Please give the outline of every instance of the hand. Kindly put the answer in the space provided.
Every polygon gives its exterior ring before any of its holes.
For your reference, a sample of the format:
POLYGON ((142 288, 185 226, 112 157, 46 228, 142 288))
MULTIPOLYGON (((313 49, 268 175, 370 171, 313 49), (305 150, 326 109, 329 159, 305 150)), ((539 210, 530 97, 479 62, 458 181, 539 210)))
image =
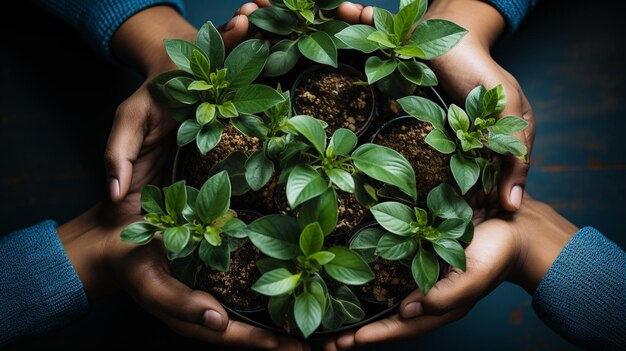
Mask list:
POLYGON ((425 297, 418 289, 404 299, 400 306, 400 313, 388 318, 365 326, 355 331, 350 331, 326 342, 325 349, 329 351, 346 349, 354 346, 419 336, 461 318, 469 312, 476 302, 488 294, 503 281, 507 280, 522 286, 532 294, 543 277, 570 238, 579 229, 545 204, 535 201, 526 195, 519 210, 511 216, 488 220, 476 226, 474 240, 466 249, 467 267, 465 272, 454 267, 441 281, 440 279, 425 297))

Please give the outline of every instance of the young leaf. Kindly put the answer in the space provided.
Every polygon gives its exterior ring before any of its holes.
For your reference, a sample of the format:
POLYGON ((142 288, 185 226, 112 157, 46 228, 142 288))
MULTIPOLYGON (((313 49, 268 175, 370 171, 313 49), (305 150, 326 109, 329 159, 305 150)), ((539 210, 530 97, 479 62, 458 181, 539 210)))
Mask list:
POLYGON ((321 266, 325 265, 329 262, 333 260, 335 256, 333 253, 326 251, 319 251, 315 253, 310 255, 309 258, 314 260, 321 266))
POLYGON ((164 43, 166 51, 171 60, 182 70, 188 73, 194 74, 190 66, 190 61, 192 57, 194 50, 202 51, 199 47, 189 42, 179 39, 164 39, 164 43))
POLYGON ((221 36, 213 24, 209 21, 202 26, 198 32, 196 39, 196 44, 205 54, 208 57, 210 65, 214 70, 220 69, 224 61, 225 51, 224 44, 221 36))
POLYGON ((228 210, 230 205, 231 185, 226 171, 222 171, 208 179, 201 188, 195 203, 196 214, 204 224, 207 224, 219 217, 228 210))
POLYGON ((186 205, 187 195, 185 185, 185 181, 180 181, 175 183, 170 186, 164 188, 166 210, 169 215, 176 220, 182 216, 182 212, 186 205))
POLYGON ((337 59, 337 49, 331 37, 326 32, 318 31, 310 35, 301 37, 297 44, 300 51, 304 56, 313 61, 319 63, 329 65, 336 68, 338 64, 337 59))
POLYGON ((233 102, 229 101, 226 101, 222 104, 217 106, 218 111, 221 116, 228 118, 234 118, 239 116, 239 113, 233 102))
POLYGON ((374 274, 368 265, 359 254, 347 248, 339 246, 336 246, 329 249, 331 253, 335 254, 335 258, 324 266, 326 273, 335 280, 348 285, 362 285, 374 279, 374 274))
POLYGON ((394 60, 382 60, 376 56, 371 56, 366 62, 365 68, 365 72, 368 80, 368 84, 373 84, 384 77, 388 76, 396 70, 397 66, 397 62, 394 60))
POLYGON ((251 155, 245 164, 246 170, 246 179, 252 190, 257 191, 267 184, 271 178, 274 172, 274 163, 265 157, 263 150, 259 150, 251 155))
POLYGON ((418 96, 409 96, 397 100, 401 107, 409 114, 417 118, 418 120, 432 124, 435 129, 443 130, 445 129, 446 113, 439 105, 428 99, 418 96))
POLYGON ((417 243, 412 237, 403 237, 388 233, 379 240, 376 250, 376 254, 387 260, 401 260, 415 255, 417 248, 417 243))
POLYGON ((190 85, 186 88, 190 91, 205 91, 211 89, 212 85, 209 85, 206 81, 202 80, 196 80, 189 84, 190 85))
POLYGON ((460 108, 456 104, 451 104, 448 111, 448 121, 450 125, 455 132, 459 131, 466 132, 470 129, 470 122, 468 117, 466 113, 460 108))
POLYGON ((330 142, 326 151, 326 156, 330 157, 334 155, 339 155, 348 157, 353 150, 356 146, 358 142, 358 138, 353 132, 348 129, 340 128, 335 131, 332 136, 330 142))
POLYGON ((438 80, 435 74, 429 67, 424 64, 420 62, 414 61, 402 61, 398 66, 400 73, 409 81, 419 86, 435 86, 438 84, 438 80))
POLYGON ((337 195, 334 189, 329 188, 319 196, 304 203, 301 208, 298 215, 298 221, 301 227, 304 227, 309 224, 314 222, 318 222, 325 237, 332 232, 336 226, 338 218, 338 209, 337 195))
POLYGON ((291 117, 289 120, 290 125, 300 134, 310 142, 313 147, 317 150, 320 155, 324 154, 326 147, 327 138, 324 130, 318 120, 312 117, 303 115, 291 117))
POLYGON ((276 6, 271 6, 269 7, 264 7, 256 10, 248 16, 250 22, 259 28, 279 35, 288 35, 292 33, 297 25, 297 16, 291 12, 276 6))
POLYGON ((440 239, 432 243, 433 247, 439 256, 452 266, 462 269, 464 272, 466 269, 466 256, 463 248, 456 240, 450 239, 440 239))
POLYGON ((473 158, 466 158, 462 156, 456 154, 451 157, 450 161, 450 165, 453 176, 459 186, 462 195, 466 194, 468 190, 474 186, 478 180, 480 173, 480 168, 476 162, 473 158))
POLYGON ((366 228, 358 233, 350 243, 349 248, 359 253, 364 260, 369 263, 373 262, 377 257, 375 253, 378 242, 384 233, 381 229, 377 228, 366 228))
POLYGON ((427 225, 428 221, 428 216, 427 212, 423 209, 418 207, 414 207, 416 221, 419 226, 423 226, 427 225))
POLYGON ((124 228, 120 235, 123 242, 137 244, 141 245, 150 242, 157 231, 161 230, 160 228, 152 224, 145 222, 137 222, 131 224, 124 228))
POLYGON ((521 118, 514 116, 507 116, 497 120, 495 126, 491 127, 491 131, 496 134, 510 134, 519 132, 524 130, 528 126, 528 122, 521 118))
POLYGON ((355 184, 354 179, 351 174, 344 170, 335 168, 326 171, 327 175, 333 184, 343 191, 349 193, 355 193, 355 184))
POLYGON ((382 8, 374 7, 373 11, 374 17, 374 23, 377 30, 387 35, 394 35, 394 30, 393 15, 388 11, 382 8))
POLYGON ((298 295, 295 300, 294 311, 296 323, 306 339, 318 328, 321 323, 322 317, 322 309, 320 305, 313 295, 305 291, 298 295))
POLYGON ((438 227, 437 230, 441 233, 442 237, 450 239, 457 239, 463 236, 464 232, 465 233, 468 222, 466 220, 454 218, 444 220, 438 227))
POLYGON ((165 88, 168 94, 177 101, 181 103, 190 105, 194 104, 198 102, 198 94, 194 91, 189 91, 188 87, 193 81, 193 79, 185 77, 178 77, 172 79, 165 83, 165 88))
POLYGON ((179 226, 177 227, 170 227, 166 228, 163 232, 163 242, 166 248, 173 253, 177 253, 181 252, 190 240, 190 233, 189 229, 185 226, 179 226))
POLYGON ((307 165, 297 165, 290 173, 287 181, 286 190, 287 199, 291 208, 295 208, 304 202, 318 196, 328 189, 328 184, 320 174, 311 167, 307 165))
POLYGON ((500 154, 505 154, 509 153, 514 156, 522 158, 527 155, 527 149, 524 143, 523 144, 520 140, 513 136, 505 134, 493 134, 487 141, 487 145, 491 150, 500 154))
POLYGON ((349 48, 345 43, 334 35, 349 27, 349 24, 345 22, 338 20, 331 20, 321 24, 319 27, 320 30, 326 32, 330 36, 334 43, 336 48, 339 49, 349 48))
POLYGON ((367 39, 371 34, 375 32, 374 28, 368 25, 356 24, 358 25, 352 25, 344 29, 334 36, 339 39, 349 47, 362 52, 366 53, 370 53, 378 49, 378 47, 375 43, 368 40, 367 39))
POLYGON ((248 225, 248 235, 253 244, 262 252, 268 256, 278 259, 285 260, 293 259, 300 254, 299 239, 300 228, 296 219, 285 215, 269 215, 258 219, 248 225))
POLYGON ((392 40, 392 35, 388 35, 380 31, 376 31, 371 34, 367 37, 367 40, 377 43, 383 47, 390 48, 396 48, 397 46, 392 40))
POLYGON ((396 151, 383 146, 372 144, 363 144, 352 153, 353 160, 356 167, 371 178, 396 186, 402 191, 416 200, 417 196, 415 173, 412 167, 406 159, 396 151))
POLYGON ((274 89, 264 85, 256 84, 250 84, 238 90, 232 102, 233 102, 238 112, 246 114, 255 114, 266 110, 284 101, 284 97, 274 89))
POLYGON ((384 228, 392 233, 403 236, 407 236, 411 235, 411 223, 415 221, 415 215, 413 210, 408 206, 398 202, 385 202, 373 206, 370 210, 378 223, 384 228))
POLYGON ((273 77, 280 76, 290 71, 296 64, 301 55, 297 45, 297 41, 286 39, 284 39, 272 47, 272 51, 268 58, 264 69, 264 73, 266 76, 273 77))
POLYGON ((313 222, 305 227, 302 231, 299 241, 300 248, 306 257, 316 252, 320 251, 323 245, 324 241, 324 235, 320 226, 318 222, 313 222))
POLYGON ((444 154, 449 154, 453 153, 456 149, 456 144, 448 138, 446 134, 441 130, 435 129, 430 132, 425 139, 426 143, 434 148, 438 151, 444 154))
POLYGON ((439 217, 447 219, 452 218, 457 218, 464 219, 468 221, 472 220, 473 213, 472 209, 462 197, 457 194, 449 184, 443 183, 429 192, 427 199, 427 204, 433 217, 439 217))
POLYGON ((483 106, 483 97, 487 91, 482 85, 476 87, 468 94, 466 98, 465 105, 466 111, 472 121, 477 118, 486 116, 483 106))
POLYGON ((267 296, 276 296, 289 293, 298 285, 300 277, 300 273, 294 274, 283 268, 279 268, 263 274, 256 283, 252 286, 252 290, 267 296))
POLYGON ((140 200, 142 209, 148 213, 164 214, 164 207, 163 198, 161 190, 157 187, 152 185, 146 185, 142 187, 141 192, 140 200))
POLYGON ((199 125, 205 125, 213 121, 215 117, 216 113, 216 105, 206 102, 202 102, 204 103, 199 104, 196 110, 196 120, 199 125))
POLYGON ((459 130, 456 134, 457 134, 457 138, 461 141, 461 145, 464 152, 467 152, 474 149, 480 149, 484 147, 480 139, 480 134, 477 132, 463 132, 459 130))
POLYGON ((190 62, 190 67, 195 77, 202 80, 210 81, 209 77, 211 70, 209 62, 205 54, 198 50, 194 50, 190 62))
POLYGON ((446 53, 450 50, 467 34, 467 30, 449 21, 440 19, 429 19, 417 25, 410 39, 411 42, 423 51, 423 56, 418 57, 422 59, 431 60, 446 53))
POLYGON ((421 7, 423 7, 422 2, 426 2, 426 0, 418 0, 410 3, 400 9, 396 16, 394 20, 394 32, 402 42, 409 32, 412 27, 417 21, 419 18, 421 7))
POLYGON ((436 256, 420 247, 412 262, 411 268, 414 279, 424 295, 426 295, 430 289, 434 286, 437 281, 439 274, 439 265, 436 256))
POLYGON ((504 109, 506 105, 507 100, 505 92, 503 86, 500 84, 495 87, 485 92, 482 103, 483 105, 483 110, 486 116, 491 115, 496 115, 501 113, 504 109))
POLYGON ((264 42, 258 39, 250 39, 240 44, 229 54, 224 63, 224 66, 227 70, 226 79, 230 84, 230 88, 235 89, 239 89, 250 85, 262 71, 269 54, 269 48, 264 42))
POLYGON ((199 150, 202 154, 205 154, 214 148, 220 142, 224 127, 219 121, 215 120, 203 126, 199 131, 196 137, 196 143, 199 150))

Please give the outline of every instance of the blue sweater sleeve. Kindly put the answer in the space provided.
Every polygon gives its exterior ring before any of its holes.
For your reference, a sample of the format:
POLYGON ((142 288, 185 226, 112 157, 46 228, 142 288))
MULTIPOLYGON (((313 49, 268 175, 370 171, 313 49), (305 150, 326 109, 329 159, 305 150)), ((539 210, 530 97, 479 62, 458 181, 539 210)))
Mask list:
POLYGON ((66 254, 56 232, 56 222, 46 221, 36 225, 10 234, 0 239, 0 316, 0 348, 19 339, 32 335, 44 333, 58 328, 76 319, 88 310, 89 305, 82 284, 66 254))
POLYGON ((513 32, 517 29, 524 18, 533 7, 534 7, 537 0, 488 0, 489 3, 497 9, 504 17, 507 23, 507 31, 509 34, 513 32))
POLYGON ((106 58, 111 59, 109 47, 111 38, 121 24, 133 15, 142 10, 149 7, 161 4, 169 5, 175 8, 182 13, 184 12, 184 5, 182 0, 33 0, 33 2, 62 20, 80 33, 88 43, 92 47, 106 58))
POLYGON ((533 307, 541 319, 548 325, 571 342, 587 349, 610 350, 626 350, 626 253, 595 229, 590 227, 585 227, 575 234, 559 255, 540 283, 533 296, 533 307))

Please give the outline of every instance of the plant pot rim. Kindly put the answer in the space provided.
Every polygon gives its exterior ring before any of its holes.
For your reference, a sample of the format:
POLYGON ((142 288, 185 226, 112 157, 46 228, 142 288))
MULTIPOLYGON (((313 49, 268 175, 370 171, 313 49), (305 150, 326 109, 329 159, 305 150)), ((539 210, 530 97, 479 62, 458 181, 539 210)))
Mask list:
MULTIPOLYGON (((331 66, 320 64, 315 64, 310 66, 298 74, 292 85, 290 91, 290 96, 293 115, 299 115, 294 102, 296 88, 300 83, 304 76, 312 72, 323 69, 332 69, 337 70, 344 69, 349 72, 354 73, 360 78, 364 78, 364 82, 367 79, 362 72, 351 65, 343 63, 339 63, 337 68, 331 66)), ((377 104, 377 97, 376 92, 372 85, 364 86, 369 93, 372 103, 371 110, 364 124, 354 133, 359 137, 360 137, 367 132, 377 114, 376 112, 377 104)))

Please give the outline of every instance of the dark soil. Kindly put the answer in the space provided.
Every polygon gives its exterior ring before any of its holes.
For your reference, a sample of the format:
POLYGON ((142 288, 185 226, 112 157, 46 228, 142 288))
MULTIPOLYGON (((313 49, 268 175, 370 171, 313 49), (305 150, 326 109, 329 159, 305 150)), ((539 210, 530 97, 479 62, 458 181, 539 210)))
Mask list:
POLYGON ((452 180, 452 175, 449 167, 450 155, 442 154, 424 142, 424 139, 433 128, 429 123, 422 122, 414 118, 404 118, 386 126, 378 135, 374 141, 377 144, 389 147, 401 153, 410 163, 415 171, 418 196, 421 199, 425 199, 429 191, 441 184, 452 180))
POLYGON ((360 135, 367 127, 371 121, 370 117, 374 108, 372 88, 361 85, 355 85, 354 82, 365 80, 365 76, 361 78, 342 66, 337 69, 326 67, 305 72, 294 88, 294 96, 293 101, 295 113, 309 115, 322 120, 328 123, 327 133, 330 137, 333 132, 340 128, 346 128, 360 135))
POLYGON ((375 274, 375 279, 367 284, 362 286, 353 287, 356 294, 369 301, 384 304, 391 308, 396 303, 398 299, 404 298, 408 293, 416 289, 416 285, 412 276, 411 269, 399 261, 390 261, 379 258, 370 265, 375 274))

